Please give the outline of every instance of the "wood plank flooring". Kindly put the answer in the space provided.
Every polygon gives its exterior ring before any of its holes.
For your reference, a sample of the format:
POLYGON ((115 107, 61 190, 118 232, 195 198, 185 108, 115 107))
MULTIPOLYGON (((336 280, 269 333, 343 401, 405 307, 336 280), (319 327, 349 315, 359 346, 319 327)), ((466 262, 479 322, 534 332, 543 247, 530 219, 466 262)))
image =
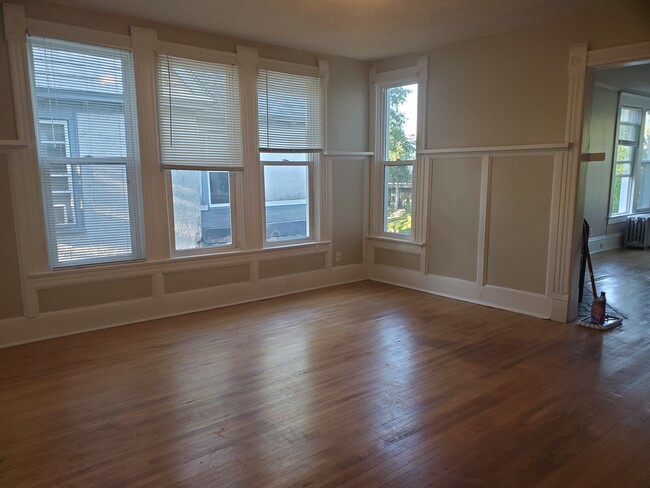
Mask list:
MULTIPOLYGON (((641 324, 645 327, 650 327, 650 250, 645 250, 638 248, 618 249, 594 254, 592 257, 595 279, 598 291, 605 291, 608 303, 612 304, 632 319, 632 324, 641 324)), ((585 282, 589 290, 585 292, 583 301, 591 302, 592 296, 588 273, 585 282)))
POLYGON ((410 487, 596 487, 650 487, 650 334, 647 327, 631 323, 618 332, 603 332, 523 316, 373 282, 361 282, 254 303, 41 342, 0 351, 0 486, 5 487, 410 487))

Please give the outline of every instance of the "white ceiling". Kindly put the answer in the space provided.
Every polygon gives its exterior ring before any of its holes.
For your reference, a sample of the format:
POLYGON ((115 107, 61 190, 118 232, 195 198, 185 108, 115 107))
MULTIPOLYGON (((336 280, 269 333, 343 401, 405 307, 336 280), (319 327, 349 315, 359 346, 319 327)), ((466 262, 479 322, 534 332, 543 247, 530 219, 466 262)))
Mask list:
POLYGON ((56 3, 137 17, 188 28, 221 34, 247 40, 305 50, 318 53, 339 55, 364 60, 375 59, 416 52, 453 42, 508 30, 583 12, 596 4, 602 5, 608 0, 108 0, 52 0, 56 3))

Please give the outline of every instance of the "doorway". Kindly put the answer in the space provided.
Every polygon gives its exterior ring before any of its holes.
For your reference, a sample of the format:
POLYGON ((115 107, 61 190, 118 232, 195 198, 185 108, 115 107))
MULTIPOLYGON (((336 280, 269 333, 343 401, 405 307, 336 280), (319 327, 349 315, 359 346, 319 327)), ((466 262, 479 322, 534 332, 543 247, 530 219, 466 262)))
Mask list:
MULTIPOLYGON (((645 249, 644 237, 635 236, 632 242, 626 242, 629 218, 648 215, 649 219, 644 225, 650 225, 650 60, 630 66, 594 69, 588 69, 583 136, 583 150, 591 157, 582 174, 584 217, 590 227, 589 244, 592 255, 597 292, 605 291, 611 309, 608 313, 619 315, 638 325, 650 325, 650 316, 644 308, 650 301, 650 249, 645 249)), ((578 309, 578 316, 584 316, 592 299, 592 290, 588 274, 584 280, 583 298, 578 309)))

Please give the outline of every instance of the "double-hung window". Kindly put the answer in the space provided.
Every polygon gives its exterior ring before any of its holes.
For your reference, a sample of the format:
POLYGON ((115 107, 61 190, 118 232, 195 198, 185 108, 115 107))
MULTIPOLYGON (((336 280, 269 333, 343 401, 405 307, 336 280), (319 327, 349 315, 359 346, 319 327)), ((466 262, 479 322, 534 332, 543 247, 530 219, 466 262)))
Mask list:
POLYGON ((650 153, 648 148, 650 136, 650 99, 633 95, 621 94, 621 106, 619 112, 612 179, 610 203, 610 216, 615 217, 635 213, 646 212, 650 210, 650 153))
POLYGON ((241 123, 238 67, 230 64, 201 61, 160 54, 158 58, 158 107, 162 169, 171 170, 171 180, 173 227, 173 236, 176 251, 194 250, 219 246, 236 246, 235 189, 239 186, 240 174, 243 169, 243 147, 241 123))
POLYGON ((130 260, 143 258, 142 212, 139 153, 132 56, 129 51, 43 38, 28 37, 32 91, 50 262, 52 268, 130 260))
POLYGON ((379 164, 383 192, 381 212, 381 231, 389 235, 412 236, 413 196, 413 177, 416 157, 417 131, 418 83, 414 80, 396 82, 377 86, 377 108, 379 117, 376 138, 376 158, 379 164))
POLYGON ((323 150, 324 128, 323 88, 320 77, 260 69, 257 82, 258 104, 259 143, 264 193, 264 204, 265 242, 270 243, 314 239, 314 182, 320 154, 323 150))

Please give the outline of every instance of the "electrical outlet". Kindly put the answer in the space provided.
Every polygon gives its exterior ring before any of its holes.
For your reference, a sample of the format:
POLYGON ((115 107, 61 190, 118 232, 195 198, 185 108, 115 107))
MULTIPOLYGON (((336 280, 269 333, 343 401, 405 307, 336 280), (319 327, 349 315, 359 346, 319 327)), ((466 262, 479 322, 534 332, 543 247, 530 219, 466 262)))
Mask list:
POLYGON ((341 260, 341 252, 339 251, 338 250, 335 254, 335 262, 340 262, 341 260))
POLYGON ((605 246, 606 245, 602 242, 600 243, 599 244, 599 249, 603 249, 605 246))

